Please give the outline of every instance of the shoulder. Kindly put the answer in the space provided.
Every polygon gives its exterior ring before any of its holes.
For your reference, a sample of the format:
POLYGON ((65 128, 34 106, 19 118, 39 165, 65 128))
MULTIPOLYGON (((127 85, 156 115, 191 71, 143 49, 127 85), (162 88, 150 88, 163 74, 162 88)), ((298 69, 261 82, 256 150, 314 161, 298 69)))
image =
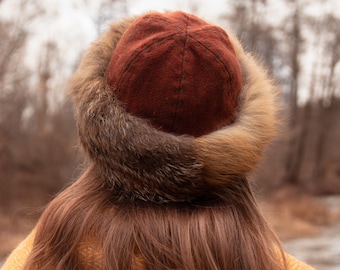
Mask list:
POLYGON ((24 264, 32 249, 35 236, 35 228, 12 252, 6 260, 4 266, 3 264, 2 270, 16 270, 23 269, 24 264))
POLYGON ((315 270, 314 268, 310 266, 305 263, 300 261, 294 257, 288 254, 286 256, 287 269, 292 270, 315 270))

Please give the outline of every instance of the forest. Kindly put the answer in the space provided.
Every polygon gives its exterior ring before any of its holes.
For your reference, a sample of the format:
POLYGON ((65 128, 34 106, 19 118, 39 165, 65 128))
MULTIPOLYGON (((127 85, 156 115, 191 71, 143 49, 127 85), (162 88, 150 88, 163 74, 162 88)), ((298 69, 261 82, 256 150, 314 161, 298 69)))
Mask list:
MULTIPOLYGON (((67 83, 89 42, 97 36, 109 22, 130 15, 129 8, 133 0, 101 0, 95 5, 86 0, 76 1, 80 8, 89 14, 94 29, 90 37, 68 41, 62 47, 59 36, 50 36, 32 50, 32 37, 37 35, 35 28, 44 17, 57 16, 38 0, 21 0, 11 1, 16 11, 5 15, 9 0, 0 0, 0 208, 0 243, 7 243, 0 247, 0 258, 4 257, 25 235, 32 228, 44 205, 62 189, 76 179, 82 169, 82 154, 78 147, 76 126, 74 121, 72 105, 67 96, 67 83)), ((273 198, 278 203, 294 196, 300 198, 340 194, 340 63, 340 16, 331 8, 316 14, 305 8, 311 0, 283 0, 277 1, 286 8, 276 21, 269 7, 276 1, 256 0, 242 0, 228 2, 228 8, 215 18, 214 22, 233 31, 245 45, 246 49, 252 52, 267 66, 281 88, 281 113, 282 123, 279 136, 268 149, 263 161, 254 176, 254 187, 259 194, 259 198, 273 198)), ((298 215, 305 215, 308 220, 321 225, 327 221, 316 219, 327 214, 320 206, 311 204, 307 200, 298 215), (306 203, 313 209, 306 209, 306 203)), ((200 6, 194 1, 187 1, 187 10, 200 15, 200 6)), ((319 0, 313 3, 322 6, 323 1, 319 0)), ((48 32, 48 25, 39 29, 48 32)), ((68 31, 78 27, 75 23, 68 31)), ((270 205, 264 200, 264 207, 270 205)))

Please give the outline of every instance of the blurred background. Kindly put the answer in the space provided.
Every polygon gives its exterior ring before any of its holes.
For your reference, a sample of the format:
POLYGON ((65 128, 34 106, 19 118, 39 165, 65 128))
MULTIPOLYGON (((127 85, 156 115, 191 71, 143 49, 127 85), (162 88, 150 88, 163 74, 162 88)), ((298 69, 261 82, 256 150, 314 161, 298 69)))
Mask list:
POLYGON ((1 262, 33 227, 43 208, 57 193, 77 178, 81 169, 82 157, 77 147, 76 128, 73 117, 73 110, 66 93, 68 79, 77 66, 85 49, 107 27, 108 23, 129 16, 152 10, 182 10, 193 13, 236 34, 248 50, 252 51, 266 65, 281 87, 282 116, 284 123, 279 137, 271 146, 253 178, 254 186, 263 212, 278 234, 288 251, 318 268, 328 270, 340 269, 340 47, 340 2, 336 0, 199 0, 158 1, 154 0, 0 0, 0 255, 1 262))

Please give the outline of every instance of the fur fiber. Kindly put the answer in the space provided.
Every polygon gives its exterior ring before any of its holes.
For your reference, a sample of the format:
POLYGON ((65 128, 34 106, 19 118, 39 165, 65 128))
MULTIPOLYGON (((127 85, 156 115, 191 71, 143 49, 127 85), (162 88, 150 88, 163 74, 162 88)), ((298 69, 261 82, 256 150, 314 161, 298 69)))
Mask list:
POLYGON ((191 201, 216 193, 228 184, 228 179, 237 176, 243 176, 250 172, 259 161, 265 146, 275 134, 277 121, 276 87, 268 76, 266 70, 249 54, 244 52, 239 42, 231 36, 232 43, 240 60, 244 82, 244 86, 239 97, 239 110, 237 118, 233 124, 201 137, 178 136, 160 131, 152 127, 147 121, 130 115, 115 96, 113 91, 106 83, 106 71, 113 52, 118 41, 126 29, 137 18, 135 17, 110 26, 109 30, 100 39, 93 43, 84 56, 77 71, 71 79, 69 88, 76 110, 76 116, 80 141, 85 151, 96 167, 99 176, 103 178, 103 183, 113 190, 114 194, 120 198, 128 197, 133 200, 141 200, 161 203, 191 201))

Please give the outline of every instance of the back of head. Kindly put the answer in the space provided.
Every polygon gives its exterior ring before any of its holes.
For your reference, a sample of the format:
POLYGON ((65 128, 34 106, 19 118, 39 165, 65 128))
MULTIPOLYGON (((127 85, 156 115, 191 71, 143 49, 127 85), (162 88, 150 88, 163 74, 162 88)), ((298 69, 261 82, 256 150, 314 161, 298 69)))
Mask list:
POLYGON ((192 201, 203 196, 209 196, 235 176, 244 176, 254 168, 261 158, 263 150, 276 131, 276 89, 264 70, 249 54, 245 53, 236 39, 219 27, 209 24, 193 15, 180 12, 150 13, 127 22, 115 25, 88 50, 70 84, 70 91, 75 105, 80 139, 85 152, 94 163, 100 176, 104 176, 113 188, 120 191, 119 196, 146 201, 165 202, 192 201), (117 173, 124 173, 124 178, 117 177, 117 173))
MULTIPOLYGON (((247 179, 247 174, 251 172, 261 158, 263 150, 275 133, 276 127, 276 88, 261 65, 249 54, 243 51, 242 47, 236 39, 221 28, 184 12, 150 13, 111 25, 110 29, 88 49, 70 83, 70 93, 74 102, 81 145, 91 164, 88 170, 75 184, 58 196, 43 216, 41 230, 37 232, 38 236, 36 252, 31 255, 31 263, 40 250, 52 250, 51 246, 58 241, 58 246, 72 246, 65 256, 62 250, 55 249, 47 255, 57 261, 59 257, 63 257, 61 268, 80 261, 84 264, 88 258, 79 250, 79 246, 87 245, 90 237, 101 250, 98 261, 105 269, 282 269, 280 246, 275 236, 259 213, 247 179), (48 240, 43 234, 51 235, 48 240)), ((40 260, 40 265, 47 265, 54 260, 40 260)))

